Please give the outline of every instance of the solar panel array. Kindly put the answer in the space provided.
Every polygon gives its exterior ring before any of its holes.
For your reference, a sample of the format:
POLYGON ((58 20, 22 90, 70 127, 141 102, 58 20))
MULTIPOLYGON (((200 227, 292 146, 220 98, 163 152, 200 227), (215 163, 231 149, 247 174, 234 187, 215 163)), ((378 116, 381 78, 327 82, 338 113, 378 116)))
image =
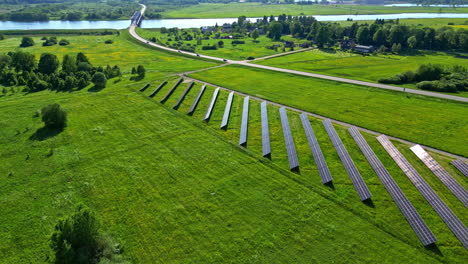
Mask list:
POLYGON ((290 128, 290 127, 286 110, 283 106, 279 109, 282 126, 283 132, 283 133, 287 151, 290 168, 290 170, 298 170, 299 168, 299 163, 295 146, 290 128))
POLYGON ((328 183, 332 181, 332 176, 330 172, 318 142, 315 135, 308 118, 306 114, 302 113, 300 116, 305 133, 314 158, 315 162, 323 183, 324 184, 328 183))
POLYGON ((464 176, 468 177, 468 166, 463 160, 459 159, 454 161, 450 163, 455 166, 464 176))
POLYGON ((148 84, 144 84, 146 85, 140 89, 140 92, 142 92, 146 90, 150 85, 150 83, 146 83, 148 84))
POLYGON ((410 148, 423 162, 451 191, 467 208, 468 206, 468 192, 436 161, 419 145, 416 145, 410 148))
POLYGON ((182 84, 183 79, 182 78, 178 80, 175 84, 169 91, 165 96, 160 102, 163 103, 165 103, 173 93, 178 86, 179 86, 181 82, 182 84))
POLYGON ((248 127, 249 109, 249 105, 250 97, 248 96, 244 98, 243 107, 242 117, 241 126, 240 132, 239 145, 244 146, 246 146, 247 142, 248 127))
POLYGON ((210 104, 206 112, 205 116, 203 120, 207 122, 210 118, 214 107, 219 93, 220 88, 216 88, 212 96, 210 104))
POLYGON ((180 98, 178 100, 173 107, 173 109, 177 110, 180 106, 187 95, 190 91, 193 86, 194 86, 194 82, 190 82, 187 87, 184 91, 180 98))
POLYGON ((371 194, 368 188, 361 175, 357 169, 354 163, 335 130, 329 119, 323 120, 323 123, 325 128, 346 170, 362 202, 371 198, 371 194))
POLYGON ((206 85, 203 85, 200 90, 197 96, 191 106, 188 112, 186 113, 189 115, 193 115, 194 112, 198 104, 206 89, 206 85))
POLYGON ((271 157, 271 148, 270 143, 269 126, 268 119, 267 102, 265 101, 261 103, 261 113, 262 133, 262 151, 263 157, 271 157))
POLYGON ((148 96, 152 98, 168 83, 167 80, 163 82, 148 96))
POLYGON ((230 92, 228 96, 222 121, 220 127, 222 129, 226 129, 228 124, 230 114, 231 110, 232 103, 234 94, 234 92, 230 92))
POLYGON ((384 186, 391 196, 421 241, 426 246, 435 243, 437 240, 429 228, 411 203, 389 173, 359 132, 355 127, 352 127, 348 130, 364 155, 375 172, 380 179, 384 186))
POLYGON ((416 170, 410 163, 396 148, 388 139, 386 136, 382 135, 377 138, 382 145, 392 158, 402 170, 409 179, 415 186, 455 235, 462 243, 468 250, 468 231, 466 227, 441 198, 436 193, 432 188, 416 170))

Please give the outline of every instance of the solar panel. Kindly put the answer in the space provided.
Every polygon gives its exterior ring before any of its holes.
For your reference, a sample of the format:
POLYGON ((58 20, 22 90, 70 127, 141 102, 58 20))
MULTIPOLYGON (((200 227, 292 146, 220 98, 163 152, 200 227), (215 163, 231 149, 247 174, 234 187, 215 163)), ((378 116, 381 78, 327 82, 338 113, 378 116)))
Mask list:
POLYGON ((146 85, 139 90, 141 92, 142 92, 146 90, 150 85, 150 83, 146 83, 148 84, 144 84, 146 85))
POLYGON ((173 93, 178 86, 179 86, 181 82, 182 84, 183 79, 181 79, 183 78, 179 79, 176 83, 169 91, 165 96, 160 102, 161 103, 165 103, 173 93))
POLYGON ((248 96, 244 98, 243 107, 242 117, 240 134, 239 143, 239 145, 244 146, 246 146, 247 142, 248 127, 249 109, 249 101, 250 97, 248 96))
POLYGON ((410 148, 418 157, 447 187, 467 208, 468 206, 468 192, 436 161, 419 145, 415 145, 410 148))
POLYGON ((262 133, 262 149, 263 157, 271 157, 271 148, 270 144, 269 127, 268 118, 267 103, 268 102, 264 101, 261 104, 261 113, 262 133))
POLYGON ((232 103, 234 94, 234 92, 230 92, 228 96, 222 121, 220 127, 222 129, 226 129, 228 124, 230 114, 231 110, 232 103))
POLYGON ((328 183, 332 181, 332 177, 320 147, 315 135, 308 118, 306 114, 302 113, 300 116, 305 133, 314 158, 315 162, 323 183, 324 184, 328 183))
POLYGON ((468 177, 468 166, 463 160, 459 159, 454 161, 450 163, 455 166, 464 176, 468 177))
POLYGON ((200 90, 197 96, 191 106, 188 112, 186 113, 189 115, 193 115, 194 112, 200 100, 203 95, 206 88, 206 85, 203 85, 200 90))
POLYGON ((187 95, 190 91, 193 86, 194 86, 194 82, 190 82, 187 87, 184 91, 183 93, 176 103, 173 107, 173 109, 177 110, 180 106, 187 95))
POLYGON ((279 109, 282 126, 283 132, 287 152, 290 168, 290 170, 298 170, 299 168, 299 163, 295 146, 289 124, 287 113, 284 107, 282 107, 279 109))
POLYGON ((458 239, 461 241, 465 248, 468 248, 468 231, 464 224, 460 220, 446 204, 436 193, 424 179, 409 162, 388 139, 386 136, 382 135, 377 138, 384 148, 405 174, 420 192, 447 225, 458 239))
POLYGON ((429 228, 411 203, 394 180, 385 167, 375 154, 363 137, 355 127, 352 127, 348 130, 371 166, 401 211, 421 241, 426 246, 435 243, 437 240, 429 228))
POLYGON ((206 112, 204 119, 204 121, 208 122, 211 116, 213 108, 214 108, 219 92, 220 88, 216 88, 212 96, 210 104, 206 112))
POLYGON ((165 86, 168 82, 166 81, 168 80, 164 81, 148 96, 151 98, 152 98, 165 86))
POLYGON ((348 174, 359 196, 361 201, 369 200, 372 196, 367 186, 358 170, 335 130, 329 119, 323 120, 323 124, 342 162, 344 167, 348 174))

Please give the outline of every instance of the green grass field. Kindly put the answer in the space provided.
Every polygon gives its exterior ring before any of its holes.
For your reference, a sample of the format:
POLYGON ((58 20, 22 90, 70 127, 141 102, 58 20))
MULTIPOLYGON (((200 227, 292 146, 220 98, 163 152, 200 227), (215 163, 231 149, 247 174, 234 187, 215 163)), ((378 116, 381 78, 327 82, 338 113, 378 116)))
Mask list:
MULTIPOLYGON (((144 81, 134 83, 126 74, 118 84, 110 80, 107 88, 93 93, 88 88, 72 92, 42 92, 30 94, 15 93, 0 97, 0 160, 0 200, 3 210, 0 217, 0 259, 5 263, 49 263, 52 257, 48 240, 57 219, 72 212, 76 203, 82 202, 95 211, 102 225, 101 230, 123 245, 125 257, 133 263, 333 263, 376 263, 463 263, 467 252, 383 149, 372 134, 364 134, 366 139, 439 240, 438 249, 427 249, 423 247, 344 127, 335 127, 373 194, 373 207, 361 203, 319 119, 310 117, 310 120, 334 178, 334 188, 322 186, 297 113, 289 112, 290 123, 301 165, 300 175, 287 171, 287 158, 277 107, 269 106, 272 160, 261 158, 260 102, 251 101, 248 147, 244 149, 237 146, 242 108, 242 97, 235 95, 229 126, 225 132, 219 128, 228 92, 221 92, 210 121, 206 124, 201 121, 214 88, 209 85, 193 117, 185 114, 202 85, 196 83, 177 112, 171 109, 188 84, 183 82, 164 105, 158 103, 177 80, 175 73, 209 67, 217 64, 153 50, 136 43, 125 33, 114 37, 114 44, 106 45, 102 42, 109 37, 86 36, 66 37, 72 44, 66 47, 34 47, 24 49, 38 55, 47 51, 62 55, 83 51, 95 65, 117 64, 125 71, 138 64, 144 64, 148 71, 144 81), (35 113, 49 103, 60 103, 69 114, 68 126, 63 132, 51 137, 41 137, 36 133, 43 125, 35 113), (147 97, 161 81, 166 79, 170 82, 152 99, 147 97), (152 84, 144 93, 137 92, 146 83, 152 84)), ((398 101, 404 111, 409 105, 397 94, 340 84, 327 85, 314 79, 303 80, 295 76, 258 71, 253 76, 250 69, 228 66, 216 74, 215 70, 200 72, 213 82, 230 81, 235 88, 270 99, 286 98, 290 106, 309 101, 308 107, 320 106, 320 112, 329 107, 343 113, 352 109, 342 110, 353 103, 357 112, 364 90, 367 102, 387 101, 387 112, 398 101), (313 94, 320 99, 293 97, 291 88, 304 90, 314 84, 321 85, 313 94), (268 94, 267 85, 288 86, 288 90, 275 88, 276 95, 268 94), (339 98, 326 90, 341 91, 343 98, 339 98)), ((413 97, 408 100, 419 106, 412 109, 413 113, 443 106, 433 117, 437 124, 424 129, 424 133, 438 130, 447 133, 466 130, 466 121, 460 115, 463 106, 446 102, 428 101, 413 97), (449 111, 453 117, 451 128, 436 118, 449 111)), ((406 144, 395 142, 397 146, 442 198, 465 223, 468 218, 466 208, 446 188, 412 153, 406 144)), ((453 159, 431 153, 466 189, 468 181, 448 163, 453 159)), ((1 42, 0 51, 5 52, 19 43, 19 38, 1 42)), ((368 121, 378 110, 370 104, 365 106, 368 121)), ((391 122, 408 122, 404 116, 391 122)), ((418 125, 432 120, 416 120, 418 125)), ((467 148, 458 146, 463 155, 467 148)), ((402 131, 413 136, 416 131, 402 131)), ((442 142, 453 147, 452 141, 442 142)))
MULTIPOLYGON (((50 253, 47 238, 58 218, 72 211, 75 203, 83 202, 95 210, 102 224, 103 231, 124 245, 126 257, 134 263, 171 262, 253 262, 286 262, 307 263, 311 261, 328 262, 333 259, 342 259, 346 262, 372 263, 377 259, 384 263, 405 262, 461 262, 465 251, 442 222, 421 199, 415 190, 394 166, 390 165, 399 182, 439 239, 441 256, 423 248, 415 235, 372 172, 342 127, 337 128, 374 194, 374 208, 361 203, 330 145, 318 119, 311 120, 335 178, 335 190, 321 186, 300 128, 297 114, 289 113, 302 167, 300 176, 283 170, 286 159, 276 107, 270 107, 273 159, 271 163, 257 155, 259 143, 258 103, 252 103, 249 145, 247 153, 228 141, 236 141, 241 98, 236 96, 228 132, 217 130, 227 92, 222 92, 211 121, 206 126, 200 121, 213 88, 209 88, 193 117, 184 115, 200 86, 196 85, 178 112, 169 109, 187 84, 182 84, 163 107, 158 102, 176 80, 172 77, 169 84, 152 100, 136 92, 147 80, 138 84, 127 81, 112 85, 97 93, 82 91, 70 93, 42 92, 25 96, 15 95, 1 98, 1 144, 0 156, 6 165, 0 168, 1 201, 5 209, 0 216, 1 229, 0 256, 6 263, 27 262, 45 262, 50 253), (69 113, 69 124, 65 131, 54 137, 36 141, 29 139, 42 125, 39 119, 32 116, 41 106, 58 101, 69 113)), ((451 195, 427 171, 422 170, 446 200, 462 219, 466 219, 466 213, 457 200, 451 195)), ((387 165, 391 163, 380 148, 379 154, 387 165)), ((370 136, 366 136, 375 148, 378 143, 370 136)), ((446 167, 448 159, 439 157, 446 167)), ((400 147, 408 153, 406 145, 400 147)), ((412 163, 419 165, 412 156, 412 163)))
MULTIPOLYGON (((211 38, 208 40, 203 40, 201 45, 197 45, 197 40, 183 41, 182 42, 196 47, 195 52, 202 54, 236 60, 244 60, 250 57, 257 58, 282 53, 283 41, 293 41, 296 43, 302 43, 306 40, 300 40, 287 36, 283 36, 281 41, 273 41, 265 35, 261 35, 256 41, 249 37, 237 40, 245 41, 245 44, 231 44, 234 39, 215 39, 211 38), (202 50, 202 46, 211 45, 215 45, 220 41, 224 41, 224 47, 216 50, 202 50), (282 46, 276 50, 266 48, 273 45, 274 43, 282 46)), ((167 34, 160 33, 160 29, 145 29, 137 28, 137 33, 141 36, 147 39, 154 37, 163 45, 168 45, 165 43, 176 43, 175 39, 167 34)), ((225 36, 230 34, 221 34, 225 36)), ((289 51, 288 47, 285 51, 289 51)))
MULTIPOLYGON (((406 13, 439 13, 439 7, 395 7, 347 5, 266 5, 259 3, 243 3, 215 4, 203 3, 202 4, 176 9, 172 9, 162 13, 164 18, 229 18, 238 17, 243 15, 249 17, 262 17, 264 16, 285 14, 292 15, 334 15, 347 14, 351 15, 362 14, 383 14, 406 13)), ((468 8, 443 8, 441 12, 448 13, 464 13, 468 12, 468 8)))
MULTIPOLYGON (((193 58, 174 56, 168 53, 157 52, 133 41, 126 31, 122 31, 121 35, 97 36, 62 36, 71 42, 69 46, 62 46, 56 45, 48 47, 43 47, 39 36, 33 37, 36 44, 34 47, 22 48, 18 47, 22 37, 11 37, 0 42, 0 53, 5 53, 15 50, 21 50, 35 54, 38 60, 41 53, 48 52, 52 53, 58 56, 60 61, 65 54, 74 55, 79 52, 82 52, 90 58, 92 64, 96 66, 115 65, 119 65, 123 71, 128 72, 139 64, 144 65, 149 74, 157 76, 162 76, 173 73, 204 68, 216 65, 215 62, 202 61, 193 58), (113 44, 105 44, 104 42, 109 39, 113 40, 113 44)), ((58 37, 59 40, 63 37, 58 37)))
MULTIPOLYGON (((456 65, 467 65, 466 59, 456 58, 454 54, 439 52, 420 51, 414 54, 396 55, 382 55, 382 54, 366 56, 346 52, 331 50, 323 50, 315 49, 313 50, 254 62, 259 64, 302 71, 311 72, 365 81, 376 82, 381 78, 385 78, 399 74, 409 70, 414 71, 422 64, 434 63, 447 66, 456 65)), ((410 88, 416 88, 416 84, 406 84, 402 86, 410 88)), ((455 95, 468 97, 468 92, 462 92, 455 95)))
POLYGON ((468 127, 468 123, 466 119, 466 105, 454 102, 377 89, 311 78, 259 69, 252 69, 233 65, 195 73, 189 76, 211 83, 266 99, 367 128, 376 131, 430 146, 450 152, 468 156, 468 148, 463 144, 468 127))

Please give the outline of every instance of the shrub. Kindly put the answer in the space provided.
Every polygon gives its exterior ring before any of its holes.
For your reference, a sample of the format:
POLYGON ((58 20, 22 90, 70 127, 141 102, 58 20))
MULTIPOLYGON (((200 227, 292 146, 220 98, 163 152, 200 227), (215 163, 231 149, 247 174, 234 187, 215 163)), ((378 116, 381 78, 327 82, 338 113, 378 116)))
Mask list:
POLYGON ((382 78, 378 80, 379 83, 390 84, 401 84, 402 82, 400 75, 396 75, 388 78, 382 78))
POLYGON ((112 44, 113 42, 113 40, 107 40, 106 39, 105 44, 112 44))
POLYGON ((55 129, 62 129, 66 126, 67 118, 67 113, 63 110, 59 104, 51 104, 49 105, 44 107, 41 111, 42 116, 42 120, 45 124, 45 127, 55 129))
POLYGON ((424 65, 420 65, 416 72, 416 76, 417 80, 422 81, 430 81, 440 79, 440 78, 444 72, 444 70, 442 66, 437 64, 422 64, 424 65))
POLYGON ((212 46, 208 45, 206 46, 202 46, 202 50, 217 50, 217 46, 215 45, 212 46))
POLYGON ((104 257, 112 257, 111 248, 109 245, 100 234, 98 222, 94 214, 87 208, 82 205, 78 205, 74 213, 67 217, 59 220, 50 239, 51 241, 50 245, 55 254, 55 263, 97 263, 104 257))
POLYGON ((99 88, 104 88, 106 87, 107 79, 104 73, 100 72, 96 72, 93 76, 91 80, 96 87, 99 88))
POLYGON ((245 41, 238 40, 234 40, 230 43, 234 45, 239 44, 245 44, 245 41))
POLYGON ((65 39, 61 39, 59 42, 60 47, 61 46, 65 46, 70 44, 70 42, 69 41, 65 39))
POLYGON ((23 37, 21 42, 20 47, 27 47, 34 46, 35 43, 34 42, 32 38, 30 37, 23 37))

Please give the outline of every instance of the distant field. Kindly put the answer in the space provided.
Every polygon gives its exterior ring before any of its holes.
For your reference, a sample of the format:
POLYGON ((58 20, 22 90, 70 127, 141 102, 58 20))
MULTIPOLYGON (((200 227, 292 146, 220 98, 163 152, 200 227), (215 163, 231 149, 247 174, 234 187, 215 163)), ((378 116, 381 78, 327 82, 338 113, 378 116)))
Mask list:
MULTIPOLYGON (((467 65, 467 59, 455 58, 455 55, 439 52, 431 52, 421 51, 413 55, 409 54, 400 56, 396 55, 384 55, 380 54, 367 56, 339 51, 314 49, 314 50, 293 54, 255 62, 255 63, 265 65, 302 71, 318 73, 335 76, 372 82, 376 82, 381 78, 389 77, 409 70, 414 71, 422 64, 435 63, 449 66, 452 65, 467 65)), ((468 97, 468 92, 462 92, 455 95, 468 97)), ((404 87, 415 88, 415 84, 406 84, 404 87)))
MULTIPOLYGON (((275 54, 283 53, 282 52, 283 41, 273 41, 265 35, 261 35, 255 42, 252 38, 248 37, 236 40, 245 41, 245 44, 231 44, 234 39, 215 39, 203 40, 201 45, 197 45, 197 40, 185 41, 181 41, 197 47, 196 48, 195 52, 202 54, 236 60, 245 60, 249 57, 257 58, 275 54), (225 47, 214 50, 202 50, 202 46, 211 45, 217 45, 218 41, 223 41, 225 47), (282 46, 276 50, 266 48, 271 45, 276 44, 282 46)), ((160 43, 167 46, 165 42, 172 43, 176 42, 173 37, 169 38, 167 34, 162 34, 159 30, 137 28, 137 33, 141 36, 147 39, 154 37, 158 39, 160 43)), ((306 41, 295 39, 289 36, 283 36, 283 40, 293 41, 299 43, 306 41)), ((226 36, 230 34, 222 34, 226 36)), ((289 48, 285 50, 289 52, 289 48)))
MULTIPOLYGON (((167 11, 162 14, 164 18, 229 18, 241 16, 254 17, 260 17, 264 16, 285 14, 292 15, 332 15, 347 14, 351 15, 362 14, 382 14, 405 13, 438 13, 440 8, 434 7, 393 7, 375 6, 343 5, 267 5, 259 3, 244 3, 212 4, 204 3, 202 4, 167 11)), ((468 13, 468 8, 442 8, 442 12, 447 13, 468 13)))
POLYGON ((216 63, 203 61, 192 58, 186 58, 165 53, 156 52, 141 45, 136 43, 131 40, 126 31, 122 31, 120 36, 115 35, 103 36, 68 36, 58 37, 59 40, 64 38, 70 41, 70 45, 66 46, 62 46, 56 45, 48 47, 43 47, 40 35, 33 38, 36 44, 34 47, 22 48, 18 47, 21 41, 21 37, 14 37, 8 38, 0 42, 0 53, 5 53, 15 50, 21 50, 35 54, 38 60, 41 53, 48 52, 56 54, 61 61, 64 54, 74 54, 81 52, 86 54, 94 65, 118 65, 125 71, 130 71, 132 67, 136 67, 140 63, 150 72, 156 72, 160 75, 164 75, 168 73, 204 68, 216 65, 216 63), (113 40, 114 44, 105 44, 105 40, 113 40))
POLYGON ((465 143, 468 126, 465 104, 389 91, 373 88, 359 86, 258 69, 254 69, 238 66, 227 66, 206 71, 194 73, 190 75, 195 78, 273 101, 360 126, 376 131, 466 156, 468 156, 468 147, 465 143))

